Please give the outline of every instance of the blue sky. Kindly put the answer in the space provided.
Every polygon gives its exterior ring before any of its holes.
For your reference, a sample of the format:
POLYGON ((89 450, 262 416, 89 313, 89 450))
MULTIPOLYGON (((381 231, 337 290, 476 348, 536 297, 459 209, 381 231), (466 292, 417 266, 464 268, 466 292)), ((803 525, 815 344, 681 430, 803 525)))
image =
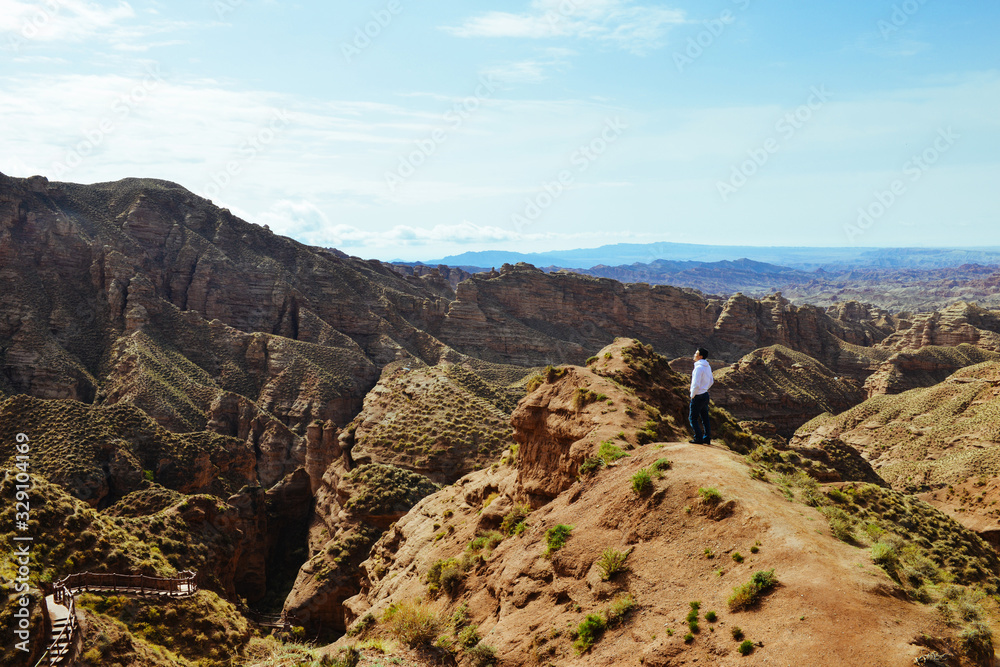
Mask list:
POLYGON ((362 257, 428 259, 469 250, 501 248, 526 252, 632 242, 845 246, 1000 245, 997 186, 1000 181, 1000 4, 966 0, 798 2, 787 0, 722 0, 666 3, 638 0, 529 0, 469 3, 402 0, 307 2, 267 0, 94 1, 72 0, 0 0, 0 172, 87 183, 140 175, 175 181, 248 219, 310 244, 332 246, 362 257))

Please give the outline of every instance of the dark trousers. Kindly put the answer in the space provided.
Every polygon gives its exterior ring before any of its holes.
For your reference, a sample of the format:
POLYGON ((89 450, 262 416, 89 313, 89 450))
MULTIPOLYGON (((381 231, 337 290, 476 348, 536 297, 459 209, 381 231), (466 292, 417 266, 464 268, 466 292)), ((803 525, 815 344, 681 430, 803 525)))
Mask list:
POLYGON ((710 397, 708 391, 691 399, 689 411, 689 422, 694 432, 694 440, 708 444, 711 440, 711 432, 709 410, 710 397))

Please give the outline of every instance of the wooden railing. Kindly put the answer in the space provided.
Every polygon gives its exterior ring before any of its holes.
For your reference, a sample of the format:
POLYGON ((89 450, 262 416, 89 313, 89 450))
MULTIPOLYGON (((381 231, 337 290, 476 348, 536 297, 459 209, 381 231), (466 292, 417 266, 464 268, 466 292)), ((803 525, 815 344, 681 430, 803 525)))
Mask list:
MULTIPOLYGON (((66 624, 61 628, 59 634, 53 638, 34 667, 42 667, 46 665, 58 665, 71 650, 77 627, 77 622, 75 604, 75 599, 72 592, 58 582, 54 587, 53 597, 54 601, 68 609, 68 616, 66 624)), ((42 612, 48 617, 47 605, 43 597, 43 603, 46 607, 42 612)), ((49 627, 49 623, 45 622, 45 627, 49 627)))
MULTIPOLYGON (((95 573, 88 572, 69 575, 53 585, 53 602, 69 609, 67 623, 60 630, 59 634, 51 640, 35 667, 41 667, 61 664, 70 651, 77 628, 77 621, 75 603, 75 594, 79 592, 111 592, 128 595, 181 597, 193 595, 198 589, 195 579, 196 573, 189 571, 183 571, 178 578, 167 578, 142 575, 95 573)), ((47 603, 44 612, 48 617, 47 603)))
POLYGON ((93 573, 89 572, 72 574, 56 583, 75 593, 82 591, 120 592, 132 595, 165 595, 175 597, 189 596, 197 592, 198 588, 195 582, 195 572, 185 571, 175 578, 167 578, 133 574, 93 573))

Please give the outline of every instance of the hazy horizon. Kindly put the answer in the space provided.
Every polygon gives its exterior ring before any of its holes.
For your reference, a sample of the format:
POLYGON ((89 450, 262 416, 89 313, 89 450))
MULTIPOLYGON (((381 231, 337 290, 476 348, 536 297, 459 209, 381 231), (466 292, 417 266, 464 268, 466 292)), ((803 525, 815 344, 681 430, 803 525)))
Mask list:
POLYGON ((90 183, 134 176, 172 180, 245 218, 312 245, 337 247, 353 255, 413 261, 500 247, 523 252, 657 242, 806 247, 944 247, 960 235, 971 241, 958 247, 1000 244, 995 184, 1000 176, 1000 53, 995 44, 1000 6, 970 2, 850 2, 819 6, 784 1, 724 0, 714 3, 613 0, 499 0, 474 8, 454 2, 412 6, 405 0, 292 4, 266 0, 183 0, 167 5, 149 0, 0 0, 0 56, 9 66, 0 77, 0 109, 7 131, 0 136, 0 171, 11 176, 43 175, 53 180, 90 183))

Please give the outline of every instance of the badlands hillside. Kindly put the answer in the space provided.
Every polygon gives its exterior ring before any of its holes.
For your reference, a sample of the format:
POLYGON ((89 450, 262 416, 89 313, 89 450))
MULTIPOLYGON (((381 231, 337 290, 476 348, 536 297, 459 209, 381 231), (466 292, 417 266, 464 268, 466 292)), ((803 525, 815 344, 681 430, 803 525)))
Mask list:
POLYGON ((406 269, 301 244, 238 218, 170 182, 136 179, 87 186, 0 176, 0 438, 4 603, 0 625, 13 627, 20 604, 13 537, 32 534, 29 651, 3 643, 0 664, 34 665, 47 646, 43 598, 63 576, 84 572, 176 577, 194 571, 198 593, 175 599, 144 598, 104 591, 75 594, 78 631, 63 665, 490 665, 766 665, 991 665, 1000 576, 1000 463, 995 460, 1000 313, 964 301, 914 316, 847 300, 825 308, 794 304, 781 295, 707 297, 692 290, 508 265, 473 275, 452 268, 406 269), (713 447, 691 445, 685 422, 691 352, 708 347, 716 374, 713 447), (19 529, 16 503, 19 433, 30 439, 30 520, 19 529), (278 630, 269 628, 266 614, 282 615, 278 630))

